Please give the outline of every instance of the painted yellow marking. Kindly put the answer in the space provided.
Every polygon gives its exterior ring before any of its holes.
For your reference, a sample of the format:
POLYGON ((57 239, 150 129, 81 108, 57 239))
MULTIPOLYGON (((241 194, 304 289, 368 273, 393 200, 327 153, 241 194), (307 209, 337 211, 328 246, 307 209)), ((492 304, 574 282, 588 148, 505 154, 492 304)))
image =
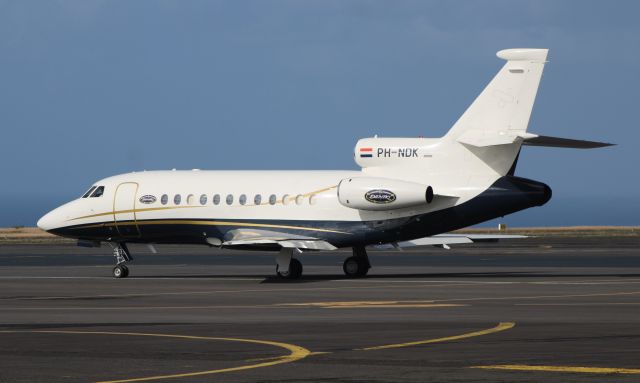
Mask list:
MULTIPOLYGON (((206 205, 188 205, 184 206, 169 206, 132 209, 115 211, 111 211, 100 213, 82 216, 66 220, 69 221, 111 215, 116 214, 135 213, 153 211, 170 210, 177 209, 196 208, 200 208, 211 207, 206 205)), ((337 188, 337 184, 333 186, 302 194, 303 197, 306 197, 317 194, 337 188)), ((259 205, 254 204, 240 205, 239 207, 259 206, 267 205, 271 205, 268 201, 260 203, 259 205)), ((289 197, 290 202, 291 201, 295 200, 296 195, 289 197)), ((279 199, 277 203, 281 204, 283 200, 279 199)), ((237 205, 233 207, 237 207, 237 205)))
POLYGON ((340 308, 424 308, 447 307, 467 306, 462 304, 437 303, 433 303, 433 301, 342 301, 340 302, 319 302, 299 303, 279 304, 279 306, 300 307, 310 307, 333 308, 331 309, 340 308))
POLYGON ((632 292, 603 293, 579 294, 557 295, 524 296, 518 296, 496 297, 488 297, 466 298, 457 298, 451 299, 435 300, 435 302, 444 302, 467 301, 501 300, 536 299, 544 299, 567 298, 597 297, 608 296, 619 296, 640 295, 640 291, 636 291, 632 292))
POLYGON ((601 374, 640 374, 640 369, 618 368, 594 367, 566 366, 556 366, 534 365, 514 365, 497 365, 475 366, 469 368, 496 370, 530 371, 557 372, 582 373, 601 374))
POLYGON ((445 342, 469 338, 491 334, 511 329, 515 326, 515 322, 501 322, 495 327, 488 329, 463 334, 440 338, 417 341, 397 344, 393 344, 355 349, 365 351, 387 349, 407 347, 426 344, 445 342))
MULTIPOLYGON (((319 194, 323 192, 328 191, 332 189, 337 188, 337 185, 336 185, 334 186, 333 186, 318 190, 302 194, 303 197, 307 197, 312 195, 319 194)), ((290 200, 295 200, 295 195, 294 197, 290 200)))
POLYGON ((118 222, 117 224, 113 222, 106 222, 97 224, 83 225, 70 228, 71 229, 79 229, 99 227, 124 226, 138 225, 136 226, 172 224, 181 225, 193 225, 216 226, 231 226, 254 227, 276 228, 287 229, 322 232, 345 234, 352 234, 352 233, 334 230, 308 227, 284 225, 250 223, 246 222, 224 221, 184 220, 155 220, 151 221, 143 220, 139 220, 135 222, 118 222))
POLYGON ((583 303, 537 303, 519 304, 515 304, 515 306, 601 306, 614 305, 612 306, 621 305, 640 305, 640 302, 585 302, 583 303))
MULTIPOLYGON (((257 358, 247 359, 243 360, 246 362, 252 362, 267 361, 279 359, 282 357, 280 356, 276 356, 274 357, 257 358)), ((313 355, 313 353, 310 353, 309 356, 313 355)))
POLYGON ((391 304, 389 305, 354 305, 348 306, 344 305, 338 306, 327 306, 323 308, 333 309, 350 308, 429 308, 452 307, 457 307, 468 306, 463 304, 391 304))
MULTIPOLYGON (((303 194, 297 194, 291 195, 285 199, 288 201, 291 202, 295 201, 297 196, 300 195, 304 198, 317 194, 323 193, 332 189, 334 189, 338 187, 338 185, 333 185, 335 186, 330 186, 327 188, 317 190, 303 194)), ((284 197, 282 198, 278 198, 276 202, 276 205, 284 205, 284 202, 285 198, 284 197)), ((260 203, 260 205, 271 205, 268 200, 264 202, 260 203)), ((259 206, 254 204, 255 205, 244 205, 247 206, 259 206)))
MULTIPOLYGON (((324 302, 317 302, 295 303, 285 303, 279 305, 288 306, 303 306, 326 307, 330 307, 360 305, 387 305, 396 304, 401 301, 326 301, 324 302)), ((427 301, 421 300, 423 301, 403 301, 401 302, 422 303, 433 303, 432 299, 427 301)))
MULTIPOLYGON (((151 296, 178 295, 213 294, 234 293, 260 293, 283 292, 318 291, 354 290, 371 289, 367 286, 345 286, 341 287, 306 287, 263 289, 212 290, 196 291, 142 293, 122 294, 107 294, 85 295, 59 296, 21 297, 0 297, 0 300, 64 300, 94 298, 144 297, 151 296)), ((319 302, 317 303, 284 303, 267 305, 249 306, 252 307, 289 307, 326 304, 336 305, 340 302, 319 302)), ((57 278, 66 279, 95 279, 91 277, 36 277, 35 279, 57 278)), ((403 286, 388 285, 380 288, 387 289, 402 288, 403 286)), ((145 308, 144 306, 127 306, 126 309, 132 309, 145 308)), ((146 278, 137 281, 141 282, 164 278, 146 278)), ((235 280, 243 280, 245 279, 225 278, 220 281, 235 280)), ((429 303, 435 301, 406 301, 408 302, 429 303)), ((28 278, 30 277, 11 277, 10 279, 28 278)), ((348 303, 361 303, 367 301, 354 301, 348 303)), ((219 307, 217 306, 193 306, 196 307, 219 307)), ((247 278, 246 280, 263 280, 259 278, 251 279, 247 278)), ((176 308, 189 308, 186 306, 176 306, 176 308)), ((449 286, 447 285, 429 285, 430 287, 437 286, 449 286)), ((87 306, 76 309, 87 309, 87 306)), ((241 306, 228 306, 231 307, 243 307, 241 306)), ((0 279, 7 279, 4 277, 0 277, 0 279)), ((112 279, 106 277, 101 279, 112 279)))
POLYGON ((102 216, 106 216, 115 214, 136 213, 152 211, 171 210, 177 209, 200 208, 206 206, 172 206, 168 207, 143 208, 133 209, 113 211, 106 212, 88 215, 78 217, 66 220, 69 221, 78 220, 80 219, 97 217, 102 216))
MULTIPOLYGON (((275 357, 256 358, 252 359, 246 359, 245 362, 265 361, 270 360, 281 358, 281 356, 277 356, 275 357)), ((333 352, 325 351, 317 351, 315 352, 311 352, 307 355, 310 356, 314 356, 319 355, 330 354, 333 352)))
POLYGON ((0 333, 40 333, 94 335, 114 335, 135 336, 152 337, 173 338, 195 340, 205 340, 239 342, 264 345, 278 347, 288 350, 291 354, 282 356, 273 360, 255 364, 239 366, 221 369, 164 375, 117 380, 96 382, 98 383, 121 383, 145 381, 199 376, 239 371, 259 368, 297 361, 309 356, 311 352, 307 349, 296 345, 286 343, 271 341, 250 339, 195 336, 168 334, 142 333, 118 332, 86 331, 38 330, 27 331, 21 330, 7 330, 0 333))

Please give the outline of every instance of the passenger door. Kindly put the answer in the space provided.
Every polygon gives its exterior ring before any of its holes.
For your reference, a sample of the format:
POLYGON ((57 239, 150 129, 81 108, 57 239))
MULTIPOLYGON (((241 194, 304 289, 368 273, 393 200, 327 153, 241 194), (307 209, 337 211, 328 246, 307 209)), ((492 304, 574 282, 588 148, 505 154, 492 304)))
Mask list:
POLYGON ((128 182, 119 184, 115 191, 114 198, 113 207, 114 223, 120 236, 134 238, 140 237, 140 234, 136 219, 136 215, 135 211, 136 205, 136 197, 138 188, 138 184, 133 182, 128 182))

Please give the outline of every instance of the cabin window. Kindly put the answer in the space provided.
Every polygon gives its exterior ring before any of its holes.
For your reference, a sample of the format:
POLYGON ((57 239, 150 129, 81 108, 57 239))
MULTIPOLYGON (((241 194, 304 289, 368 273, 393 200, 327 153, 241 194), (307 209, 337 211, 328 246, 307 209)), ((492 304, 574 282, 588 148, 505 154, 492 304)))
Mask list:
POLYGON ((94 190, 95 188, 96 190, 96 186, 92 186, 85 194, 83 194, 82 198, 87 198, 94 190))
POLYGON ((271 194, 273 195, 270 195, 269 200, 269 204, 274 205, 276 204, 277 200, 277 198, 275 194, 271 194))
POLYGON ((95 189, 95 190, 91 195, 90 197, 92 198, 97 197, 101 197, 104 193, 104 186, 99 186, 99 187, 95 189))
POLYGON ((167 194, 163 194, 161 197, 161 203, 162 205, 166 205, 168 202, 168 196, 167 194))
POLYGON ((297 205, 301 205, 303 201, 304 197, 301 195, 297 195, 295 199, 295 201, 297 205))
POLYGON ((206 205, 207 201, 207 196, 206 194, 202 194, 200 197, 200 204, 202 205, 206 205))
POLYGON ((181 196, 180 194, 176 194, 174 197, 174 204, 176 205, 180 205, 181 201, 181 196))
POLYGON ((241 194, 239 198, 239 202, 241 205, 245 205, 247 200, 247 198, 245 194, 241 194))
POLYGON ((260 194, 256 194, 258 195, 255 195, 254 200, 254 204, 256 205, 260 205, 261 203, 262 198, 260 194))
POLYGON ((232 194, 228 194, 226 197, 226 201, 227 205, 231 205, 233 202, 234 198, 232 194))
POLYGON ((189 205, 193 205, 194 203, 194 196, 193 194, 189 194, 187 197, 187 204, 189 205))
POLYGON ((286 194, 282 197, 282 201, 283 205, 287 205, 288 204, 290 199, 289 200, 289 196, 290 195, 286 194))
POLYGON ((213 201, 214 205, 219 205, 221 198, 219 194, 215 194, 213 197, 213 201))

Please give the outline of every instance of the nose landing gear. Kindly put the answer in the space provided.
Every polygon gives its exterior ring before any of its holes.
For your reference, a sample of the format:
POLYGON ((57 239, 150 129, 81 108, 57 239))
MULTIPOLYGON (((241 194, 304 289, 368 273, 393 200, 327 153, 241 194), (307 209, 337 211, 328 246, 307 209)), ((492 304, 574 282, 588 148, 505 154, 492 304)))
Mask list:
POLYGON ((125 264, 126 262, 130 262, 133 258, 132 258, 128 249, 125 243, 120 243, 115 246, 112 245, 113 250, 113 254, 116 259, 116 265, 113 269, 112 273, 115 278, 126 278, 129 274, 129 270, 125 264))

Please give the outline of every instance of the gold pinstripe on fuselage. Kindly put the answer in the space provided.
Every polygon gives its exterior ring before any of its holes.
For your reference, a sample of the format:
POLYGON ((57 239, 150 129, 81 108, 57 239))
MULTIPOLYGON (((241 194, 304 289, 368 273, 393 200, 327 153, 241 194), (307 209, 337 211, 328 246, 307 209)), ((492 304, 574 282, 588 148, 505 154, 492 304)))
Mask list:
MULTIPOLYGON (((201 208, 209 207, 206 205, 201 205, 199 206, 169 206, 145 208, 132 209, 112 211, 105 212, 81 216, 69 219, 66 221, 73 221, 83 219, 117 214, 136 213, 142 212, 157 211, 178 209, 201 208)), ((307 197, 327 191, 335 188, 338 186, 333 186, 302 194, 300 195, 303 197, 307 197)), ((268 202, 264 202, 257 205, 256 204, 240 205, 247 207, 272 205, 268 202)), ((293 201, 298 195, 288 197, 288 200, 293 201)), ((279 199, 275 204, 283 204, 283 199, 279 199)))
POLYGON ((253 227, 272 228, 287 229, 333 233, 350 235, 351 233, 342 231, 327 229, 288 225, 266 224, 245 222, 229 221, 217 221, 195 220, 139 220, 135 222, 106 222, 95 224, 79 225, 68 229, 80 229, 102 227, 124 226, 139 225, 137 226, 152 225, 193 225, 216 226, 230 226, 253 227))

